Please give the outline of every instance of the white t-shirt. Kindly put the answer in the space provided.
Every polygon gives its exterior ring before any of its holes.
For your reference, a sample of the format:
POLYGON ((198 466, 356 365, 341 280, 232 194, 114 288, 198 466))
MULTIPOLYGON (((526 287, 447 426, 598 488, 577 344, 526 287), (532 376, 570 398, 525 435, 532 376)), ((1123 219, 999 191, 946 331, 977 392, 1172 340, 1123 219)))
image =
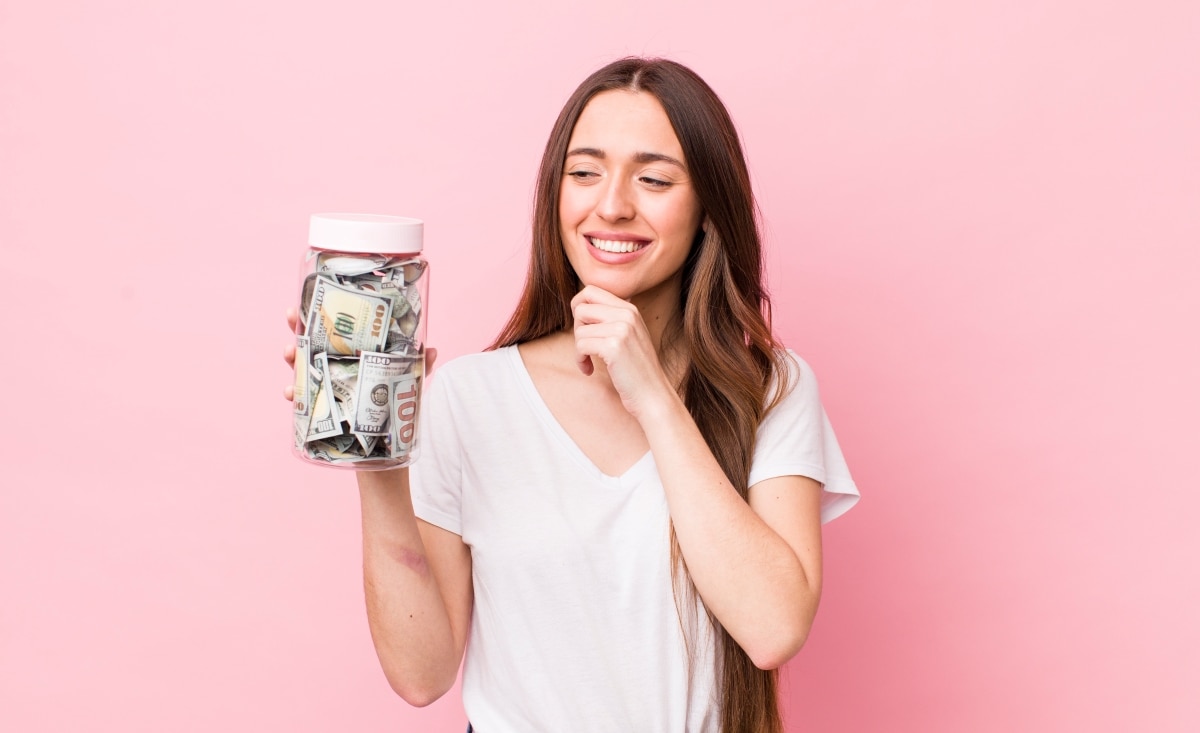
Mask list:
MULTIPOLYGON (((420 433, 421 454, 412 469, 412 496, 417 517, 459 535, 470 548, 473 566, 474 605, 463 676, 463 706, 477 733, 527 733, 531 731, 716 733, 719 725, 711 631, 701 608, 687 614, 694 662, 690 665, 670 579, 668 507, 652 454, 648 453, 620 477, 604 475, 561 428, 538 393, 515 346, 459 358, 441 366, 422 398, 420 433)), ((820 402, 812 370, 792 354, 798 373, 794 389, 761 423, 749 484, 781 475, 804 475, 823 483, 822 522, 846 512, 859 497, 820 402)))

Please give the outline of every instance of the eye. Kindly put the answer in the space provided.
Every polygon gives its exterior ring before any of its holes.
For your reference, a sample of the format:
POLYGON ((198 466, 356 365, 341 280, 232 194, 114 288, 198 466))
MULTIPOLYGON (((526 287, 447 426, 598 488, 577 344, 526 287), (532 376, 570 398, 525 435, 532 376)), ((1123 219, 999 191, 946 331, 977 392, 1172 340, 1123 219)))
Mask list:
POLYGON ((577 170, 573 171, 568 171, 565 175, 581 182, 587 182, 591 179, 600 177, 598 173, 594 171, 584 170, 577 170))
POLYGON ((668 188, 673 184, 670 182, 648 176, 641 176, 639 181, 653 188, 661 188, 663 189, 668 188))

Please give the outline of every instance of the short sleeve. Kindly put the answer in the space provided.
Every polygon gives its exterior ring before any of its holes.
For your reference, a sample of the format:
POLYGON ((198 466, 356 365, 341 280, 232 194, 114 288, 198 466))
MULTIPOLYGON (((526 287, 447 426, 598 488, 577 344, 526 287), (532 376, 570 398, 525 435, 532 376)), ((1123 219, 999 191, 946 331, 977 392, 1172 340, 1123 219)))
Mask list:
POLYGON ((451 401, 452 364, 447 364, 428 383, 428 387, 421 400, 418 431, 420 452, 410 469, 410 488, 415 515, 420 519, 458 535, 462 535, 462 515, 461 504, 462 482, 461 442, 455 424, 451 401))
POLYGON ((749 478, 750 486, 767 479, 781 476, 796 475, 812 478, 822 484, 821 521, 826 523, 843 514, 856 504, 860 496, 820 400, 815 375, 809 365, 789 350, 783 358, 789 369, 790 390, 766 416, 759 427, 754 457, 749 478))

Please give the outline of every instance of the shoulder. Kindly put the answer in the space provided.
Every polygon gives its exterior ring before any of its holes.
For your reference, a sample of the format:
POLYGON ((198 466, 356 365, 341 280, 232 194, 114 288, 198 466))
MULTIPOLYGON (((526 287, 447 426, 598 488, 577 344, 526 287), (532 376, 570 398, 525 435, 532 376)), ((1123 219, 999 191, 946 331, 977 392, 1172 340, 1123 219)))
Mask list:
POLYGON ((531 369, 561 366, 564 362, 569 364, 573 361, 575 345, 572 333, 564 331, 550 334, 539 338, 530 340, 509 348, 518 349, 523 363, 531 369))
POLYGON ((430 376, 433 381, 446 380, 455 381, 485 378, 489 374, 494 375, 496 371, 505 368, 511 360, 516 347, 511 346, 489 351, 465 354, 452 358, 443 364, 439 364, 433 371, 430 376))
POLYGON ((811 400, 820 400, 816 376, 811 366, 792 349, 782 347, 775 350, 776 359, 767 394, 767 404, 775 404, 784 399, 801 397, 811 400))
POLYGON ((494 400, 497 393, 511 391, 516 378, 512 361, 516 352, 514 346, 490 351, 465 354, 437 364, 428 377, 428 394, 431 403, 441 403, 450 409, 469 408, 482 402, 494 400))

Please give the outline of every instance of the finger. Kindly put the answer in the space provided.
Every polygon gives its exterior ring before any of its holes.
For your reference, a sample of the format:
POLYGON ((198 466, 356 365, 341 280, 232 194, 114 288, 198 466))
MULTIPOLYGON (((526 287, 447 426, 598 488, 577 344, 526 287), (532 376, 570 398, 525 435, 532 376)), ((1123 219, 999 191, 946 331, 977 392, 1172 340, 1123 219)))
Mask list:
POLYGON ((294 395, 294 385, 289 385, 284 388, 283 392, 285 399, 289 401, 293 401, 294 395))
POLYGON ((632 325, 638 318, 637 311, 633 306, 622 301, 622 305, 618 305, 591 303, 580 303, 574 307, 573 314, 577 324, 592 324, 606 322, 624 322, 632 325))
POLYGON ((425 355, 425 364, 426 372, 429 373, 432 369, 433 365, 437 358, 438 350, 435 348, 426 348, 425 355))
POLYGON ((286 318, 289 328, 294 332, 296 331, 298 319, 298 310, 294 307, 289 307, 286 311, 286 318))
POLYGON ((591 376, 594 372, 594 365, 591 356, 584 354, 580 354, 577 359, 577 366, 585 376, 591 376))
POLYGON ((294 344, 287 344, 284 349, 284 358, 288 365, 294 367, 296 349, 294 344))
POLYGON ((587 285, 576 294, 572 299, 571 304, 572 308, 581 303, 603 303, 611 305, 629 305, 628 301, 622 299, 603 289, 593 285, 587 285))

